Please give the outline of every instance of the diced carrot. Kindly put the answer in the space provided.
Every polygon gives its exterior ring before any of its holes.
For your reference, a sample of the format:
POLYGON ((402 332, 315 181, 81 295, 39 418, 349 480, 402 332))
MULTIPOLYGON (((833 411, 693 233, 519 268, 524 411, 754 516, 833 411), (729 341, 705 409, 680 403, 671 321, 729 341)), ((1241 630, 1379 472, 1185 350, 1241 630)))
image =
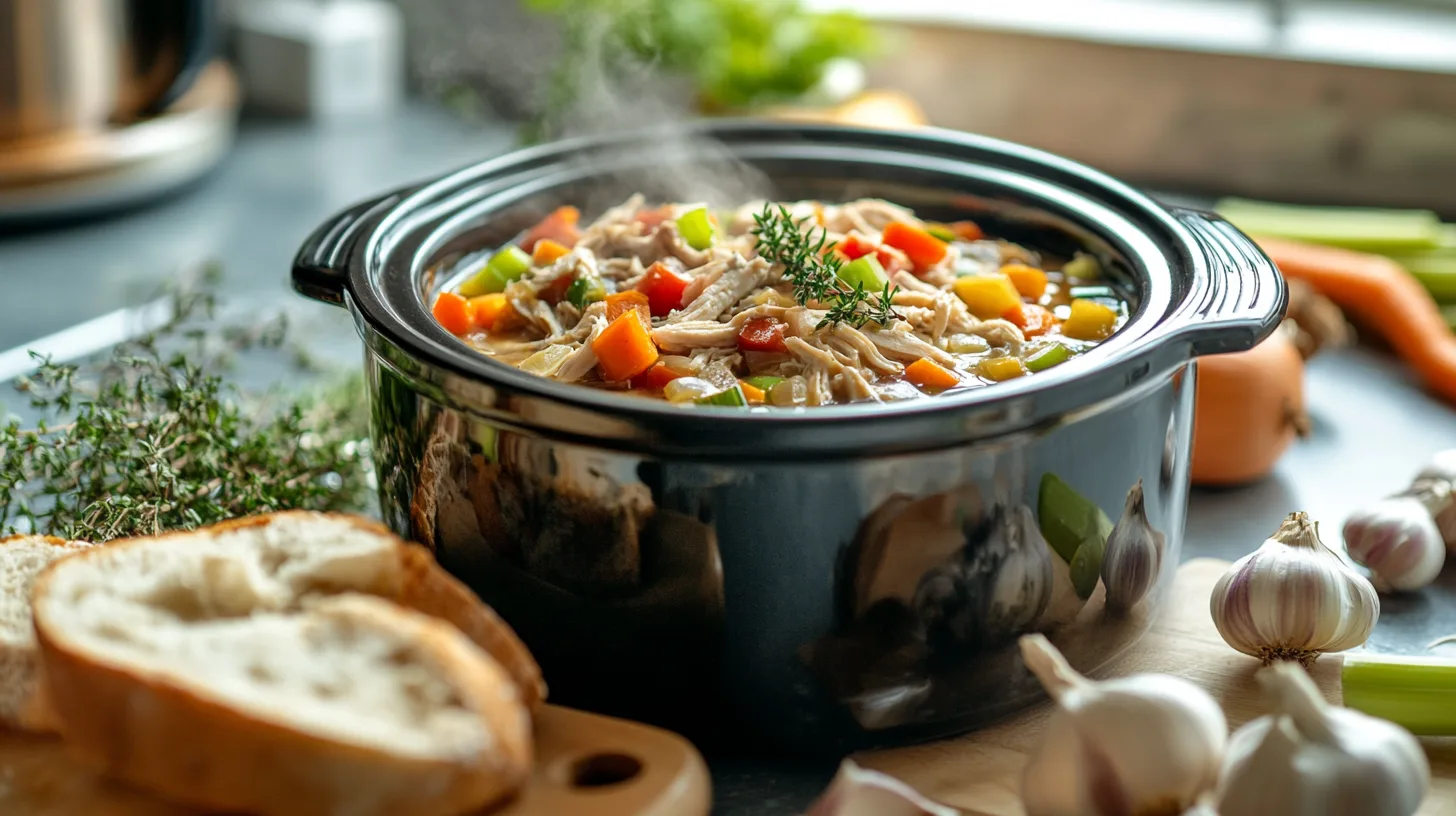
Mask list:
POLYGON ((759 317, 747 320, 739 332, 737 343, 739 348, 746 351, 779 352, 787 351, 785 340, 787 325, 780 321, 770 317, 759 317))
POLYGON ((606 327, 592 343, 592 348, 598 359, 598 365, 604 378, 611 381, 625 381, 649 369, 658 359, 659 353, 649 334, 644 322, 631 313, 623 313, 606 327))
POLYGON ((959 239, 963 241, 972 242, 984 239, 984 232, 976 223, 969 221, 958 221, 947 225, 951 231, 959 239))
POLYGON ((1023 320, 1020 325, 1024 335, 1029 338, 1044 335, 1054 330, 1059 323, 1052 311, 1038 304, 1023 304, 1022 309, 1023 320))
POLYGON ((619 316, 628 311, 635 311, 639 314, 642 324, 649 329, 651 325, 651 315, 650 302, 647 295, 634 289, 608 295, 605 300, 606 304, 606 315, 609 322, 615 322, 619 316))
POLYGON ((580 217, 580 211, 574 206, 564 206, 557 209, 528 231, 519 245, 528 253, 533 252, 537 242, 548 239, 567 247, 574 246, 580 236, 578 225, 580 217))
POLYGON ((469 301, 457 293, 451 292, 441 292, 433 307, 433 316, 445 329, 455 335, 460 336, 468 334, 474 327, 474 322, 469 301))
POLYGON ((665 316, 671 311, 682 307, 683 295, 691 280, 680 275, 661 261, 650 266, 641 281, 637 284, 636 289, 645 294, 648 300, 650 315, 658 317, 665 316))
POLYGON ((955 373, 932 361, 927 358, 920 358, 906 367, 904 373, 905 379, 920 388, 937 391, 946 390, 960 384, 961 380, 955 373))
POLYGON ((1048 281, 1046 273, 1039 269, 1024 264, 1012 263, 1001 267, 1001 272, 1007 275, 1023 297, 1035 300, 1041 298, 1045 292, 1048 281))
POLYGON ((632 380, 632 386, 637 389, 654 390, 662 390, 669 382, 687 375, 677 371, 660 362, 658 362, 632 380))
POLYGON ((947 245, 924 229, 901 222, 893 222, 883 230, 883 243, 901 250, 906 254, 917 272, 923 272, 941 261, 947 253, 947 245))
POLYGON ((747 400, 751 404, 763 404, 766 400, 766 395, 763 390, 743 380, 739 380, 739 385, 747 400))
POLYGON ((543 238, 536 242, 532 255, 533 264, 537 266, 544 266, 552 264, 570 252, 570 248, 550 238, 543 238))
POLYGON ((472 310, 474 326, 480 330, 491 331, 509 306, 505 293, 492 293, 469 299, 469 304, 472 310))

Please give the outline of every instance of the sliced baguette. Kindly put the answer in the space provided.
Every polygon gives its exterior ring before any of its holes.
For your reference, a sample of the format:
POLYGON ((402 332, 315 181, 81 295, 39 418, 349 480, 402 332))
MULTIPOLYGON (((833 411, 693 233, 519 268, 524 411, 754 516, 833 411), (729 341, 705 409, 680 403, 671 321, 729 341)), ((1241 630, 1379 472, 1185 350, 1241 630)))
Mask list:
POLYGON ((370 595, 344 594, 317 598, 300 611, 258 611, 243 574, 216 560, 193 576, 206 590, 159 578, 170 573, 146 548, 132 548, 151 571, 140 573, 99 570, 94 564, 62 562, 41 577, 34 594, 35 620, 46 684, 68 747, 75 756, 109 774, 176 801, 209 809, 277 816, 451 816, 490 806, 514 794, 527 778, 532 758, 530 715, 519 699, 519 688, 500 665, 450 624, 370 595), (111 592, 111 582, 133 591, 149 584, 154 593, 111 592))
POLYGON ((293 511, 242 518, 190 531, 117 541, 82 554, 93 569, 108 575, 107 591, 145 602, 173 603, 181 614, 212 617, 254 612, 298 610, 315 599, 348 591, 375 595, 451 623, 498 661, 521 688, 521 699, 532 709, 545 697, 546 689, 536 661, 512 629, 467 587, 439 566, 428 549, 402 540, 374 521, 348 515, 293 511))
POLYGON ((33 585, 40 572, 56 560, 91 546, 84 542, 75 542, 48 536, 18 535, 0 539, 0 726, 38 732, 53 730, 36 693, 38 686, 36 646, 30 600, 33 585))

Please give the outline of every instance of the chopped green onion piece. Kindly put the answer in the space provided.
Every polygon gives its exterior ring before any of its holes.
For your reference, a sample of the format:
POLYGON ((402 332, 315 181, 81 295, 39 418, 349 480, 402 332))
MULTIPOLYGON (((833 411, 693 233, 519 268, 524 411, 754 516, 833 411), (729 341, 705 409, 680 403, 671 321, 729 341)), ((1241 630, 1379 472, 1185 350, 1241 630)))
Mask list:
POLYGON ((926 223, 926 231, 938 239, 947 243, 955 242, 959 238, 950 228, 943 224, 937 223, 926 223))
POLYGON ((1065 276, 1072 279, 1093 280, 1100 278, 1102 273, 1101 265, 1095 257, 1082 253, 1077 253, 1074 258, 1066 263, 1061 270, 1065 276))
POLYGON ((712 246, 714 238, 714 229, 709 217, 708 211, 704 208, 698 208, 683 214, 677 220, 678 230, 686 242, 693 248, 697 250, 705 250, 712 246))
POLYGON ((606 299, 605 287, 600 279, 592 277, 583 277, 573 281, 567 289, 566 300, 579 309, 585 309, 588 304, 606 299))
POLYGON ((478 273, 460 287, 459 294, 467 298, 504 291, 508 284, 518 279, 531 268, 531 256, 512 244, 495 253, 478 273))
POLYGON ((1072 351, 1060 343, 1054 343, 1037 352, 1025 361, 1026 368, 1033 372, 1043 371, 1064 362, 1072 357, 1072 351))
POLYGON ((520 363, 519 368, 524 371, 544 377, 551 377, 561 368, 567 358, 572 353, 572 349, 562 344, 557 344, 545 348, 533 354, 520 363))
POLYGON ((747 378, 743 381, 767 393, 780 383, 786 378, 776 376, 766 375, 760 375, 747 378))
POLYGON ((730 388, 709 396, 696 399, 695 403, 699 405, 727 406, 732 407, 748 407, 748 402, 746 396, 739 385, 736 384, 730 388))
POLYGON ((1429 736, 1456 736, 1456 660, 1437 657, 1412 657, 1363 653, 1344 653, 1341 677, 1343 704, 1348 707, 1401 725, 1415 734, 1429 736))
POLYGON ((838 271, 838 277, 852 288, 860 284, 866 292, 882 292, 888 283, 888 277, 878 260, 872 255, 866 255, 841 266, 838 271))

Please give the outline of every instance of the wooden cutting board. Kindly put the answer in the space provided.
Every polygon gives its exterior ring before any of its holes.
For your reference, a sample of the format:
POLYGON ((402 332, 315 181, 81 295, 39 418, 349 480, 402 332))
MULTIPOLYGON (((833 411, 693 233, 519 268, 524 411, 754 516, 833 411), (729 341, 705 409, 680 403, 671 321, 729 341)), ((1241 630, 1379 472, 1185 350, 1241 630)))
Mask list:
MULTIPOLYGON (((638 724, 546 704, 536 717, 536 763, 532 780, 521 796, 504 808, 491 811, 489 816, 556 816, 579 813, 597 816, 707 816, 711 805, 710 782, 704 761, 690 744, 674 734, 638 724)), ((73 762, 58 739, 0 732, 0 814, 11 816, 196 816, 201 812, 168 804, 137 790, 101 778, 73 762)))
MULTIPOLYGON (((1208 690, 1222 706, 1233 729, 1268 711, 1254 676, 1260 662, 1233 651, 1222 640, 1213 625, 1207 604, 1213 585, 1230 564, 1219 560, 1202 559, 1189 562, 1180 568, 1167 606, 1147 636, 1100 673, 1102 677, 1154 672, 1183 676, 1208 690)), ((1018 797, 1021 769, 1039 742, 1052 706, 1045 704, 966 737, 897 750, 869 753, 855 758, 861 764, 896 776, 933 798, 964 810, 970 816, 1025 816, 1018 797)), ((1420 816, 1456 816, 1456 739, 1423 740, 1433 768, 1432 792, 1419 812, 1420 816)), ((1328 655, 1315 663, 1311 673, 1330 701, 1340 702, 1340 658, 1328 655)))

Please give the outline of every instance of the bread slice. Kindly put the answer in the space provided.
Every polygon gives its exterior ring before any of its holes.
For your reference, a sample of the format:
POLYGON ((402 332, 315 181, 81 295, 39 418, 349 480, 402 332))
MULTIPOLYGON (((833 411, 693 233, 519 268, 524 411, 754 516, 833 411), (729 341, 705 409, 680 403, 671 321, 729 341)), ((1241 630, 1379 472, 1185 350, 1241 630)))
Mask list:
POLYGON ((149 604, 173 606, 183 616, 221 617, 262 611, 291 612, 320 597, 351 591, 378 596, 453 624, 500 663, 521 689, 521 699, 531 708, 545 698, 546 688, 534 658, 508 625, 462 583, 440 567, 426 548, 404 541, 376 522, 350 515, 292 511, 236 519, 191 531, 115 542, 83 554, 91 568, 108 576, 107 591, 149 604))
POLYGON ((298 610, 270 611, 269 588, 246 571, 253 566, 205 552, 187 562, 192 569, 175 569, 176 553, 156 546, 127 546, 123 566, 92 559, 64 562, 41 576, 34 595, 35 621, 47 688, 68 747, 77 757, 105 772, 182 803, 210 809, 276 816, 385 816, 395 814, 450 816, 490 806, 514 794, 526 780, 532 762, 531 719, 514 681, 500 665, 449 623, 369 595, 345 594, 316 597, 298 610))
POLYGON ((38 687, 36 648, 30 601, 32 586, 42 570, 56 560, 91 546, 87 543, 37 535, 18 535, 0 539, 0 725, 31 731, 43 732, 51 730, 35 692, 38 687))

